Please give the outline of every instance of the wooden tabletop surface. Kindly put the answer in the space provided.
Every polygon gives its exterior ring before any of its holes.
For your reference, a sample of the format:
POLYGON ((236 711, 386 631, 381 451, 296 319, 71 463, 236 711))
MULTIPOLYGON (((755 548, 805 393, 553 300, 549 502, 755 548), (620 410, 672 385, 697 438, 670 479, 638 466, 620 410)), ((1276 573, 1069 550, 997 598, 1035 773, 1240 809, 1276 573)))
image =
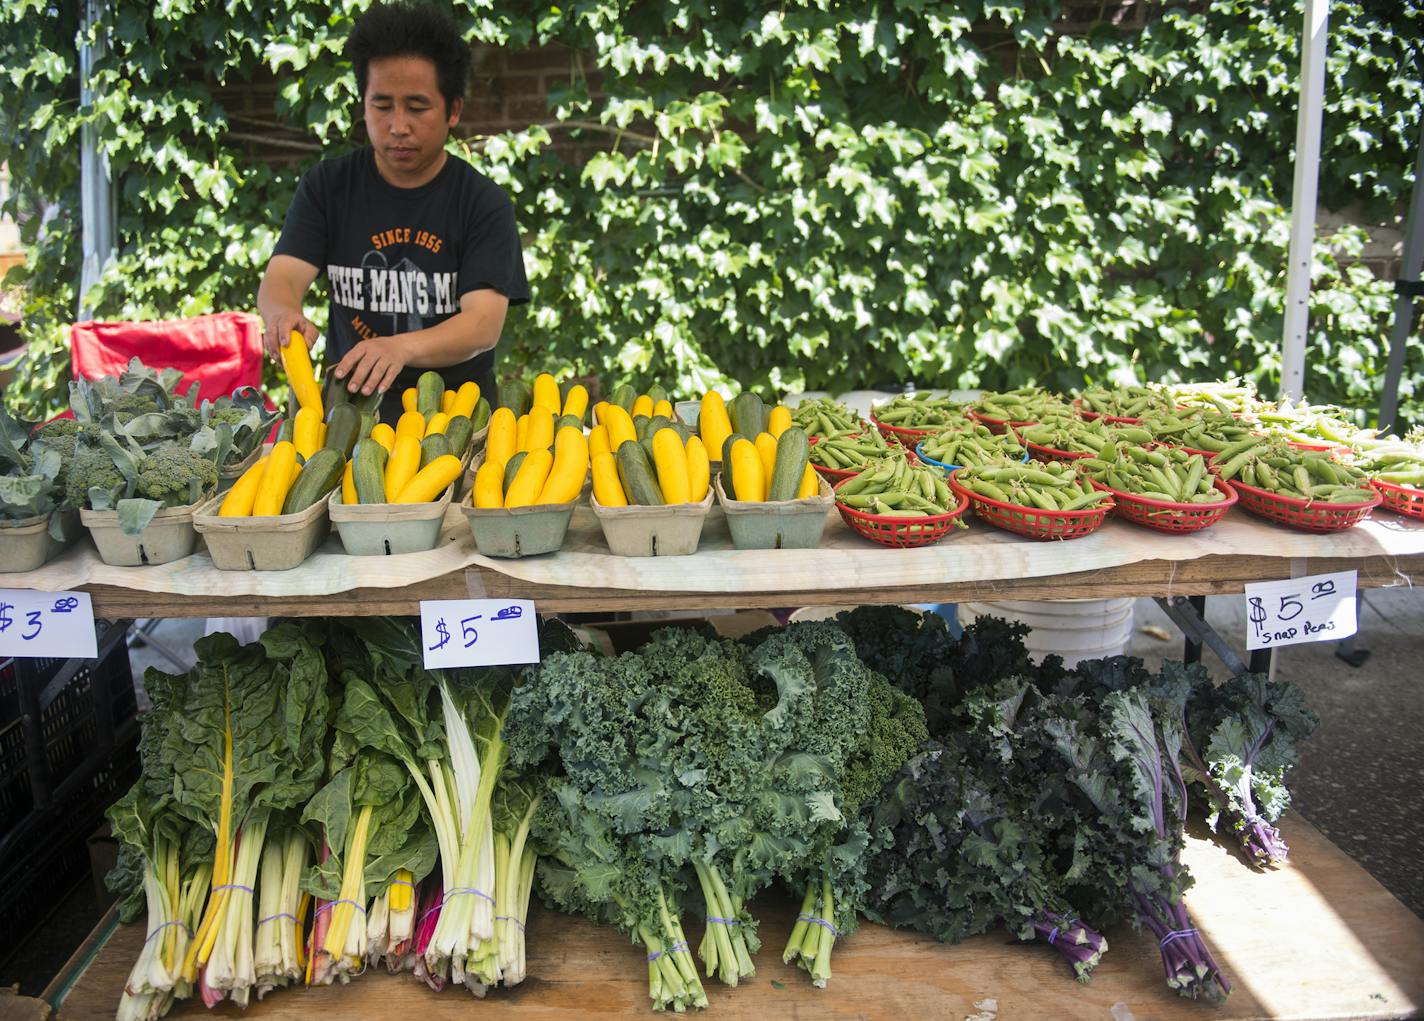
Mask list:
MULTIPOLYGON (((829 988, 814 990, 801 970, 781 964, 779 952, 796 907, 779 896, 767 896, 754 906, 766 945, 756 957, 757 976, 735 990, 706 981, 712 1016, 727 1019, 943 1019, 989 1021, 1047 1018, 1129 1021, 1378 1018, 1412 1017, 1424 1007, 1424 923, 1302 819, 1293 816, 1281 827, 1291 847, 1291 863, 1271 873, 1252 873, 1234 854, 1201 835, 1189 837, 1185 858, 1197 882, 1187 896, 1192 918, 1236 988, 1221 1005, 1181 999, 1164 985, 1154 941, 1127 928, 1108 932, 1109 950, 1089 983, 1080 985, 1047 945, 1019 945, 999 931, 953 946, 869 924, 837 943, 829 988)), ((422 1021, 507 1017, 535 1021, 651 1016, 643 954, 616 931, 536 907, 530 914, 528 980, 511 990, 496 990, 478 1005, 459 987, 434 993, 408 976, 368 973, 346 986, 276 991, 244 1014, 263 1021, 295 1021, 322 1017, 401 1021, 417 1013, 422 1021)), ((68 987, 57 1015, 62 1019, 110 1019, 143 938, 143 927, 131 924, 95 938, 92 953, 80 952, 46 995, 52 1000, 68 987)), ((174 1006, 173 1018, 211 1016, 196 999, 174 1006)), ((688 923, 688 934, 695 947, 701 926, 688 923)), ((245 1016, 225 1004, 211 1014, 245 1016)))

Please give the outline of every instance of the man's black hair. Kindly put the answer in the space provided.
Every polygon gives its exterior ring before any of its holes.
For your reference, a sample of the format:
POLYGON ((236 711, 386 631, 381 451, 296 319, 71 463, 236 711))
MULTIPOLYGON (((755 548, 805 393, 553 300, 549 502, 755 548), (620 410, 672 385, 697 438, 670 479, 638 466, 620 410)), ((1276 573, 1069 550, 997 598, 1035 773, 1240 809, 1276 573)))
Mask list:
POLYGON ((376 3, 358 18, 347 41, 346 52, 355 67, 359 95, 364 98, 367 87, 370 61, 383 58, 411 56, 429 59, 435 65, 438 87, 446 102, 447 113, 453 103, 464 96, 471 58, 468 46, 448 13, 432 5, 399 1, 391 3, 376 3))

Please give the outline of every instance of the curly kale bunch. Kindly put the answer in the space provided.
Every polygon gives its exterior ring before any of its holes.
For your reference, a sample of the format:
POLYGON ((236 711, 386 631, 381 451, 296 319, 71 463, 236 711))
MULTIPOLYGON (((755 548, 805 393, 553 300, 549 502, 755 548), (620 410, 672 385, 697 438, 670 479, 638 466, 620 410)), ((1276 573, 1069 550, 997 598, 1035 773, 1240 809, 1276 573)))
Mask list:
POLYGON ((194 452, 186 446, 175 443, 160 447, 145 458, 139 467, 135 495, 160 502, 166 506, 181 506, 197 502, 203 495, 217 487, 218 468, 212 460, 194 452))

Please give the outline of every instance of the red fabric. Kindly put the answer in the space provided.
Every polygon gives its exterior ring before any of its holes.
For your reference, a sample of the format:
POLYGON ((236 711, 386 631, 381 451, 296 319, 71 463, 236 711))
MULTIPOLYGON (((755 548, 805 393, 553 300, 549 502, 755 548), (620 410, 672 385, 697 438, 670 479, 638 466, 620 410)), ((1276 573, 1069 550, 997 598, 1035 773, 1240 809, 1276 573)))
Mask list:
POLYGON ((261 387, 263 359, 262 330, 259 318, 249 313, 223 312, 179 320, 138 322, 79 322, 71 328, 72 371, 76 378, 94 378, 105 375, 118 376, 135 355, 150 369, 177 368, 184 374, 177 391, 185 394, 194 382, 198 384, 198 402, 229 395, 240 386, 261 387))

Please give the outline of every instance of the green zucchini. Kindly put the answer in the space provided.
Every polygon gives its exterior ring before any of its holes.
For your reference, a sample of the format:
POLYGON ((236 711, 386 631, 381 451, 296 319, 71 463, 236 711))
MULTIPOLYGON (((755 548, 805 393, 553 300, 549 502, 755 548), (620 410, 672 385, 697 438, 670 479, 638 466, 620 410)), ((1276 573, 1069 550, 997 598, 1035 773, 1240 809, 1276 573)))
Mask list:
POLYGON ((532 405, 532 391, 528 385, 521 380, 512 380, 499 383, 497 390, 498 406, 509 408, 517 418, 527 413, 532 405))
POLYGON ((507 493, 512 482, 526 456, 526 452, 522 451, 515 453, 506 464, 502 484, 502 491, 507 493))
POLYGON ((347 387, 347 380, 339 380, 334 373, 327 371, 323 380, 321 397, 323 406, 328 415, 333 408, 351 402, 351 394, 347 387))
POLYGON ((469 445, 474 430, 470 418, 460 415, 450 419, 444 434, 448 441, 451 453, 458 457, 463 457, 469 445))
POLYGON ((768 501, 782 501, 794 499, 804 475, 809 456, 809 443, 807 435, 803 429, 794 426, 786 429, 778 439, 772 475, 768 488, 768 501))
POLYGON ((620 406, 626 411, 631 412, 638 395, 635 389, 630 384, 624 383, 616 387, 609 398, 609 402, 620 406))
POLYGON ((726 478, 724 482, 730 479, 730 473, 731 465, 730 452, 736 440, 747 438, 742 434, 734 430, 732 434, 727 437, 723 444, 720 454, 722 464, 726 472, 726 478))
POLYGON ((330 448, 322 448, 314 453, 306 462, 288 492, 282 508, 282 514, 298 513, 307 509, 327 495, 340 484, 345 465, 345 458, 340 451, 330 448))
POLYGON ((327 416, 325 447, 339 452, 344 460, 349 458, 356 441, 360 438, 362 423, 362 415, 353 404, 345 403, 331 408, 327 416))
POLYGON ((478 432, 487 426, 491 413, 491 407, 489 401, 482 395, 478 401, 471 416, 472 432, 478 432))
POLYGON ((377 504, 386 502, 384 490, 385 448, 378 443, 367 439, 359 442, 352 458, 353 480, 359 504, 377 504))
POLYGON ((749 437, 754 437, 766 430, 766 413, 764 403, 759 395, 750 391, 744 391, 732 400, 729 410, 733 432, 749 437))
POLYGON ((633 421, 635 432, 635 437, 641 440, 646 434, 647 427, 650 420, 648 416, 639 415, 633 417, 633 421))
POLYGON ((428 423, 435 414, 441 411, 445 386, 443 378, 438 372, 427 370, 420 375, 417 381, 417 393, 416 408, 428 423))
POLYGON ((615 459, 620 479, 631 503, 639 505, 663 505, 665 500, 651 468, 651 463, 642 447, 637 441, 625 440, 618 448, 615 459))
POLYGON ((453 453, 447 435, 437 433, 424 438, 421 444, 421 451, 419 467, 423 468, 438 457, 453 453))
POLYGON ((654 383, 647 391, 648 396, 652 401, 655 408, 660 401, 668 399, 668 391, 659 383, 654 383))
POLYGON ((292 442, 294 425, 294 415, 289 415, 282 420, 277 432, 275 442, 292 442))

